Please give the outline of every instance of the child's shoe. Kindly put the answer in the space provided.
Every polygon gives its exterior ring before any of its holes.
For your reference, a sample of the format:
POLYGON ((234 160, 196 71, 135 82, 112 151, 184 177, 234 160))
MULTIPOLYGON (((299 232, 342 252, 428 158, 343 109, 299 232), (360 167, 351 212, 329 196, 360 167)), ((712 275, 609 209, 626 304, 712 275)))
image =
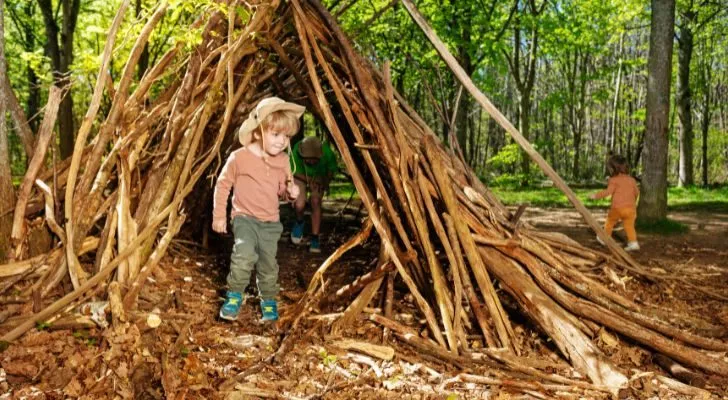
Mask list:
POLYGON ((319 238, 318 236, 314 236, 311 238, 309 250, 312 253, 320 253, 321 251, 319 238))
POLYGON ((234 292, 228 291, 226 294, 226 299, 221 308, 219 314, 220 318, 227 320, 234 321, 237 319, 240 309, 240 308, 244 301, 243 296, 240 292, 234 292))
POLYGON ((638 242, 636 241, 632 241, 628 243, 628 244, 624 249, 627 251, 638 251, 640 250, 640 246, 638 242))
POLYGON ((274 299, 270 300, 262 300, 261 303, 262 315, 263 313, 262 321, 277 321, 278 319, 277 301, 274 299))
POLYGON ((302 221, 295 221, 291 231, 291 240, 293 244, 300 244, 302 240, 303 236, 304 226, 304 222, 302 221))

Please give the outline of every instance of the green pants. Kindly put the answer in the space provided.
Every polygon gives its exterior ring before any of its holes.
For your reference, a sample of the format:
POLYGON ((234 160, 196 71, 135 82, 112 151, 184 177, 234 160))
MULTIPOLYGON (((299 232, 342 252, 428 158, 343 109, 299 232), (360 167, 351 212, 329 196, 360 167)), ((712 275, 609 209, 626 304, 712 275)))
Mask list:
POLYGON ((258 288, 261 298, 265 300, 274 299, 279 292, 278 275, 279 269, 276 259, 278 241, 281 236, 283 229, 281 222, 268 222, 260 221, 254 218, 243 216, 236 216, 233 220, 233 232, 235 241, 232 252, 230 270, 227 280, 230 291, 243 293, 249 283, 252 270, 256 267, 258 288))

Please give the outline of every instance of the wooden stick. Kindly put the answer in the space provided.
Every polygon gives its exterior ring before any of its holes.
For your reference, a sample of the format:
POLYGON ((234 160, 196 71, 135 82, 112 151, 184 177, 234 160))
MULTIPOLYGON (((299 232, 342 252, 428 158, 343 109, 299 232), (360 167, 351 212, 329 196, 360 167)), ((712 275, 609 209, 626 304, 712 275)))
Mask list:
POLYGON ((430 268, 430 274, 432 278, 432 283, 440 313, 441 319, 444 325, 450 351, 457 356, 458 352, 457 341, 453 327, 453 320, 455 316, 452 313, 452 303, 448 308, 448 302, 450 298, 450 293, 448 289, 448 284, 445 279, 442 267, 438 260, 429 237, 428 226, 427 222, 421 214, 422 209, 418 205, 414 194, 410 194, 413 190, 408 181, 409 179, 403 177, 404 189, 410 200, 409 204, 415 221, 415 225, 419 231, 420 243, 423 248, 425 257, 430 268))
POLYGON ((23 109, 20 105, 14 92, 9 78, 9 74, 5 74, 5 76, 0 79, 0 85, 2 85, 0 91, 4 91, 6 95, 7 105, 16 128, 16 132, 21 139, 26 156, 29 159, 34 155, 34 135, 28 123, 27 118, 23 109))
POLYGON ((444 174, 443 163, 432 138, 428 137, 425 140, 425 151, 433 166, 433 170, 443 201, 453 220, 460 241, 482 292, 484 299, 496 328, 501 345, 515 351, 511 338, 512 332, 508 318, 503 309, 493 287, 484 264, 477 253, 475 243, 464 221, 459 217, 460 213, 459 206, 454 197, 450 181, 444 174))
MULTIPOLYGON (((388 262, 383 264, 379 264, 374 270, 358 277, 352 282, 339 288, 336 292, 331 294, 320 301, 319 308, 351 295, 364 287, 370 283, 385 275, 392 276, 391 272, 395 270, 393 263, 388 262)), ((391 303, 389 307, 391 312, 391 303)), ((389 292, 387 292, 387 296, 389 296, 389 292)))
POLYGON ((185 215, 178 216, 172 213, 166 232, 160 240, 156 248, 145 264, 141 269, 139 273, 135 278, 123 300, 123 308, 128 311, 132 310, 136 305, 137 298, 142 286, 157 267, 162 258, 166 253, 168 246, 179 231, 185 220, 185 215))
POLYGON ((451 244, 456 262, 453 266, 459 270, 459 275, 462 281, 464 290, 472 311, 476 319, 485 339, 487 345, 492 348, 498 347, 497 341, 494 336, 494 333, 488 323, 488 319, 474 289, 468 272, 466 268, 454 222, 449 215, 445 214, 443 216, 445 220, 448 232, 448 236, 451 244))
POLYGON ((76 136, 66 187, 65 198, 65 210, 67 243, 65 243, 67 261, 70 266, 69 271, 75 271, 71 277, 74 285, 74 289, 78 290, 80 286, 78 278, 80 267, 77 257, 74 253, 73 244, 74 240, 73 231, 73 193, 75 189, 76 180, 84 147, 86 146, 86 140, 98 111, 103 93, 104 81, 101 77, 106 73, 115 41, 117 31, 122 22, 126 9, 129 5, 129 0, 123 0, 111 25, 102 56, 97 80, 89 107, 76 136))
POLYGON ((294 17, 304 53, 312 84, 316 92, 318 101, 324 112, 325 122, 341 153, 342 158, 363 201, 388 253, 414 297, 418 305, 425 315, 428 325, 439 342, 444 346, 445 342, 438 326, 436 318, 429 305, 421 295, 416 285, 400 260, 391 241, 390 237, 386 232, 375 202, 358 169, 349 151, 346 143, 335 121, 317 76, 316 69, 312 59, 306 37, 307 36, 300 20, 299 14, 303 15, 300 3, 296 0, 291 1, 296 10, 294 17))
POLYGON ((703 376, 692 371, 684 367, 670 358, 658 353, 653 355, 653 361, 680 381, 686 384, 700 388, 704 388, 706 384, 706 380, 703 376))
POLYGON ((11 234, 11 239, 16 247, 15 258, 20 260, 22 252, 22 240, 26 233, 25 224, 25 210, 33 184, 44 162, 48 145, 52 136, 63 90, 54 85, 49 88, 49 96, 45 111, 44 117, 40 127, 36 146, 22 183, 19 189, 15 209, 11 234))

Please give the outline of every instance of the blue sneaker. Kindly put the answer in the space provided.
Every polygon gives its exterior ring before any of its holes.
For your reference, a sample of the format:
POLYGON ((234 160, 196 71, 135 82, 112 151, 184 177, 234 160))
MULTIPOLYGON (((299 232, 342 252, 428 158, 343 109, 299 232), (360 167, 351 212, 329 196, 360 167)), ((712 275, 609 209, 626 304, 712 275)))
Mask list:
POLYGON ((228 291, 226 294, 226 299, 221 308, 219 314, 220 318, 226 320, 235 321, 237 318, 241 307, 244 301, 241 293, 228 291))
POLYGON ((262 321, 277 321, 279 316, 278 317, 277 301, 274 299, 270 300, 262 300, 261 303, 262 315, 263 313, 262 321))
POLYGON ((302 240, 304 231, 304 222, 302 221, 296 221, 293 226, 291 232, 291 239, 292 243, 296 244, 300 244, 302 240))
POLYGON ((320 253, 321 251, 319 238, 318 236, 314 236, 311 238, 309 250, 312 253, 320 253))

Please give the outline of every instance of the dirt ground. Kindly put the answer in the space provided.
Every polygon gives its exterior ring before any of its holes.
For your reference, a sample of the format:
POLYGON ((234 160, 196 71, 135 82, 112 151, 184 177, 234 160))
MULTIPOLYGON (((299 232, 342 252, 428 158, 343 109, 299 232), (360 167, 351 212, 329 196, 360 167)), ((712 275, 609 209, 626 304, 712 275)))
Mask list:
MULTIPOLYGON (((257 300, 249 300, 235 323, 221 321, 216 317, 222 300, 231 237, 212 237, 208 250, 182 238, 173 244, 160 269, 142 290, 137 311, 127 316, 127 321, 107 330, 93 328, 57 329, 52 322, 32 331, 0 354, 0 399, 123 398, 154 399, 223 399, 272 398, 299 399, 412 399, 539 398, 539 393, 517 394, 501 387, 462 382, 456 368, 436 362, 391 339, 383 342, 381 328, 362 319, 347 329, 344 336, 392 346, 396 355, 390 362, 343 350, 334 344, 325 317, 343 310, 342 305, 333 305, 306 320, 287 353, 272 363, 264 363, 278 348, 283 334, 274 325, 259 323, 260 312, 257 300), (155 329, 149 323, 152 313, 162 319, 155 329)), ((657 273, 680 274, 695 285, 706 282, 725 288, 728 281, 728 215, 683 211, 670 217, 691 226, 688 233, 668 236, 640 235, 641 250, 634 258, 657 273)), ((358 205, 327 201, 321 254, 308 254, 307 247, 290 244, 288 225, 279 244, 281 294, 280 311, 285 316, 303 294, 312 274, 329 253, 359 230, 358 205)), ((697 315, 728 326, 728 303, 696 290, 694 286, 671 283, 657 285, 626 280, 627 287, 644 301, 697 315)), ((634 381, 627 398, 685 398, 651 384, 650 372, 665 373, 653 364, 648 350, 606 332, 595 340, 609 358, 631 376, 645 370, 648 378, 634 381)), ((576 211, 561 209, 527 209, 525 220, 541 229, 561 232, 594 249, 598 244, 576 211)), ((325 282, 335 289, 371 269, 380 244, 374 239, 344 255, 325 282)), ((531 344, 527 356, 547 360, 561 373, 576 374, 527 321, 516 321, 516 331, 531 344)), ((424 330, 414 311, 411 297, 396 298, 398 321, 424 330)), ((728 382, 707 376, 707 387, 716 398, 727 394, 728 382)), ((574 397, 574 393, 551 392, 545 398, 574 397)), ((576 398, 592 398, 598 395, 586 392, 576 398)), ((283 216, 287 226, 292 214, 288 211, 283 216)), ((597 210, 593 213, 603 222, 604 214, 597 210)), ((371 312, 378 312, 374 298, 371 312)), ((486 373, 473 367, 471 373, 486 373)))

